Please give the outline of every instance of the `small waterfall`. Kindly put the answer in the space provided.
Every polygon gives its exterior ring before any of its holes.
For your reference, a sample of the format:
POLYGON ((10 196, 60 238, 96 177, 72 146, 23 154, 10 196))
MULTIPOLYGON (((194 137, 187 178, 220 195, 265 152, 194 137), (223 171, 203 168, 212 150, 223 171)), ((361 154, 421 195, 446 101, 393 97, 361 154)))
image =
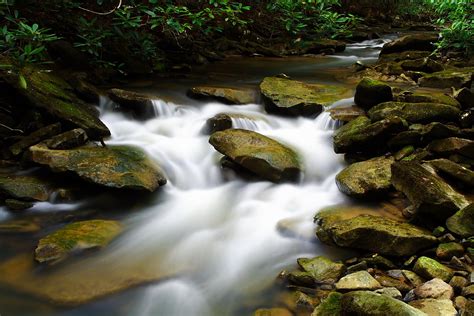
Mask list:
POLYGON ((152 102, 154 113, 156 117, 167 117, 171 116, 179 109, 178 106, 170 102, 166 102, 162 100, 156 99, 158 100, 152 100, 152 102))
POLYGON ((234 128, 238 128, 255 131, 261 131, 268 130, 272 128, 267 122, 261 119, 255 118, 257 119, 242 117, 231 117, 232 121, 232 127, 234 128))

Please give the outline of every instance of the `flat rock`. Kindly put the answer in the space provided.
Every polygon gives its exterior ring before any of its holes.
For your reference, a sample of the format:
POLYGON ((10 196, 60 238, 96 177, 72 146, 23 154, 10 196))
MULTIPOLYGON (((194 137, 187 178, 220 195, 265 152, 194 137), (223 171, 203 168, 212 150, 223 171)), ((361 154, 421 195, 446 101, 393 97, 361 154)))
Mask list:
POLYGON ((293 116, 315 116, 321 112, 323 108, 332 104, 345 96, 350 94, 350 90, 340 86, 336 86, 313 84, 309 84, 294 80, 276 77, 266 77, 259 86, 262 94, 266 110, 274 113, 293 116))
POLYGON ((467 68, 468 69, 456 70, 446 70, 424 75, 423 77, 418 80, 419 87, 425 87, 443 89, 447 89, 451 88, 460 89, 464 87, 468 88, 472 85, 474 70, 467 68))
POLYGON ((422 33, 418 34, 407 35, 400 38, 396 39, 391 42, 385 44, 382 49, 380 55, 403 52, 408 51, 434 51, 435 47, 434 43, 438 41, 438 34, 422 33))
POLYGON ((453 303, 450 299, 435 299, 427 298, 429 299, 416 300, 409 303, 409 305, 418 309, 430 316, 454 316, 458 315, 453 303))
POLYGON ((130 113, 137 119, 146 119, 152 117, 156 114, 154 109, 152 100, 157 98, 156 97, 149 95, 132 91, 115 88, 108 91, 108 95, 110 99, 119 105, 121 110, 125 112, 130 113))
POLYGON ((375 279, 366 271, 360 271, 347 275, 341 278, 335 285, 336 289, 341 291, 348 290, 374 290, 382 288, 381 284, 375 279))
POLYGON ((438 121, 442 122, 457 121, 461 113, 459 109, 450 105, 435 103, 416 103, 394 102, 385 102, 375 106, 369 110, 368 114, 372 121, 377 121, 391 117, 399 117, 413 123, 418 123, 438 121))
POLYGON ((429 151, 443 156, 448 156, 458 154, 471 158, 474 158, 474 141, 467 139, 460 138, 456 137, 451 137, 443 139, 436 140, 429 144, 427 148, 429 151))
POLYGON ((316 233, 320 240, 327 243, 331 241, 338 246, 361 249, 377 253, 394 256, 408 256, 413 254, 436 243, 436 238, 427 231, 411 224, 398 221, 385 217, 369 215, 361 215, 348 219, 343 220, 331 219, 329 213, 326 215, 319 213, 316 219, 319 224, 316 233), (382 242, 389 239, 390 243, 382 242))
POLYGON ((428 162, 431 166, 441 174, 449 175, 452 179, 456 179, 461 182, 470 186, 474 186, 474 172, 469 169, 454 162, 448 159, 435 159, 428 162))
POLYGON ((457 212, 452 216, 447 219, 446 224, 447 228, 452 232, 458 235, 463 237, 467 237, 474 236, 474 204, 471 204, 457 212))
POLYGON ((457 108, 461 108, 461 103, 451 96, 445 93, 436 91, 431 91, 427 92, 421 91, 415 91, 414 92, 410 91, 406 91, 394 97, 394 101, 398 102, 417 103, 433 103, 444 104, 456 107, 457 108))
POLYGON ((342 307, 343 315, 353 315, 376 316, 428 316, 425 313, 401 301, 389 296, 368 291, 355 291, 344 294, 342 298, 342 307))
POLYGON ((468 205, 469 203, 465 196, 456 191, 432 170, 421 164, 415 161, 400 161, 392 164, 392 184, 397 190, 402 192, 408 197, 417 213, 444 219, 450 216, 460 209, 468 205))
POLYGON ((31 201, 47 201, 49 197, 52 187, 51 183, 44 178, 32 175, 16 175, 0 173, 0 193, 5 196, 20 200, 31 201))
POLYGON ((35 250, 35 259, 39 262, 49 262, 62 260, 72 253, 78 251, 93 248, 102 248, 108 245, 122 230, 122 226, 118 221, 104 220, 90 220, 72 223, 48 235, 40 240, 35 250))
POLYGON ((416 262, 414 266, 413 271, 419 275, 427 279, 431 279, 438 278, 445 282, 449 282, 449 281, 453 275, 453 271, 449 268, 435 260, 425 256, 421 256, 416 262))
POLYGON ((339 128, 339 129, 335 131, 333 138, 334 151, 337 153, 360 152, 373 149, 379 146, 385 146, 388 140, 398 133, 407 129, 406 122, 398 117, 392 117, 373 123, 366 116, 360 116, 339 128))
POLYGON ((142 189, 150 191, 154 191, 160 186, 165 184, 166 180, 158 166, 151 161, 142 151, 137 148, 128 146, 88 147, 81 147, 69 150, 51 150, 41 145, 37 145, 29 148, 29 155, 31 160, 42 165, 46 165, 56 172, 64 172, 68 171, 74 173, 83 179, 103 186, 115 188, 142 189))
POLYGON ((453 288, 448 284, 439 278, 435 278, 415 288, 414 293, 417 298, 423 299, 427 298, 438 299, 447 299, 449 300, 453 298, 454 294, 453 288))
POLYGON ((56 123, 44 127, 34 132, 29 135, 24 137, 18 142, 9 147, 11 153, 15 156, 19 155, 29 147, 33 145, 37 144, 43 140, 56 135, 61 132, 61 123, 56 123))
POLYGON ((203 99, 209 98, 218 100, 228 104, 247 104, 256 102, 256 96, 254 92, 248 89, 242 89, 226 87, 206 86, 198 86, 190 89, 188 93, 191 97, 199 99, 205 98, 203 99))
POLYGON ((77 128, 79 129, 74 129, 55 136, 49 139, 44 142, 46 146, 50 149, 69 149, 81 146, 87 142, 88 138, 86 133, 83 129, 77 128))
POLYGON ((357 86, 354 98, 355 104, 367 110, 380 103, 391 101, 393 100, 392 90, 390 86, 380 81, 368 78, 364 78, 357 86))
POLYGON ((237 164, 263 178, 274 182, 289 181, 294 181, 299 179, 302 169, 298 156, 293 150, 278 142, 270 138, 255 132, 241 129, 227 129, 229 130, 220 131, 212 134, 209 141, 214 148, 237 164))
POLYGON ((391 186, 391 166, 394 161, 393 158, 378 157, 372 159, 352 164, 340 172, 336 177, 336 183, 340 191, 352 197, 364 197, 377 195, 388 191, 391 186))
POLYGON ((318 256, 313 258, 300 258, 297 260, 298 264, 302 270, 310 275, 315 281, 315 283, 333 283, 337 281, 341 276, 344 272, 346 268, 343 263, 337 263, 325 257, 321 256, 318 256))

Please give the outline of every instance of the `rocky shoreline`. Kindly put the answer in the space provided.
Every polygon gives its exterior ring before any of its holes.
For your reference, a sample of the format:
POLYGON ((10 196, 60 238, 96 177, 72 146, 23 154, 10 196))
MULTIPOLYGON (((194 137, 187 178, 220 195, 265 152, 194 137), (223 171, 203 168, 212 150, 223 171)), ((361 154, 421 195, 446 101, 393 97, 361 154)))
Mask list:
MULTIPOLYGON (((454 55, 447 59, 433 57, 433 34, 407 35, 385 45, 376 65, 357 64, 350 78, 359 81, 355 94, 355 107, 330 110, 332 118, 346 123, 334 133, 334 152, 343 154, 350 165, 335 176, 339 190, 354 199, 365 201, 396 202, 398 214, 392 219, 364 211, 354 212, 342 205, 318 211, 315 217, 317 238, 328 245, 359 250, 361 255, 338 263, 322 256, 298 259, 299 270, 282 272, 277 281, 283 289, 277 307, 256 310, 255 315, 469 315, 474 314, 474 211, 472 193, 474 181, 474 100, 472 90, 474 63, 454 55)), ((168 180, 161 168, 139 149, 129 146, 106 146, 103 140, 111 133, 100 120, 98 110, 93 105, 105 94, 116 103, 117 109, 136 119, 144 120, 154 115, 150 96, 120 89, 101 91, 80 77, 64 79, 56 73, 33 67, 20 68, 8 60, 0 60, 2 67, 0 86, 5 92, 1 99, 2 171, 0 175, 1 201, 16 215, 38 202, 51 200, 53 196, 67 201, 75 200, 78 191, 94 188, 119 192, 154 192, 168 180), (25 174, 33 166, 37 170, 25 174)), ((233 128, 232 113, 221 113, 208 120, 202 131, 210 136, 209 143, 223 155, 221 166, 247 178, 268 180, 277 183, 299 181, 305 173, 297 153, 286 145, 256 132, 233 128)), ((33 258, 16 258, 0 265, 0 271, 7 273, 16 266, 26 267, 22 273, 30 273, 36 263, 55 265, 81 251, 105 247, 124 230, 118 221, 98 219, 91 214, 77 222, 75 217, 57 220, 67 225, 39 239, 33 258)), ((300 82, 283 75, 263 78, 259 90, 267 112, 290 117, 315 117, 336 101, 351 96, 351 90, 344 87, 300 82)), ((74 295, 72 285, 64 286, 69 290, 59 294, 51 285, 42 291, 25 285, 18 290, 64 305, 78 305, 132 286, 156 280, 154 276, 140 277, 129 282, 122 280, 91 293, 74 295)), ((256 99, 255 92, 239 88, 200 86, 190 89, 189 95, 196 98, 211 98, 230 104, 254 103, 256 99)), ((14 219, 0 224, 0 233, 30 233, 40 229, 26 220, 14 219)), ((17 280, 3 281, 14 288, 17 280)), ((33 284, 42 284, 42 280, 35 277, 33 284)), ((340 49, 335 43, 330 43, 333 50, 340 49)))

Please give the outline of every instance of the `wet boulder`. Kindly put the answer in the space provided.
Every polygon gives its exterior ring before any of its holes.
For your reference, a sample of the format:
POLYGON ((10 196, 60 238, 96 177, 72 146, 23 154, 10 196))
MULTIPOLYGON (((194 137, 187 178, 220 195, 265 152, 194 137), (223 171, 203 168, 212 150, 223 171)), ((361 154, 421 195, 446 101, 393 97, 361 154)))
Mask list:
POLYGON ((435 103, 416 103, 394 102, 386 102, 375 106, 368 111, 368 114, 372 121, 376 121, 395 116, 402 118, 410 122, 415 123, 431 122, 436 121, 442 122, 457 121, 461 113, 459 109, 450 105, 435 103))
POLYGON ((61 132, 61 123, 56 123, 44 127, 24 137, 19 141, 14 144, 9 148, 12 155, 17 156, 24 152, 27 148, 40 142, 43 140, 56 135, 61 132))
POLYGON ((69 149, 81 146, 87 142, 88 138, 86 133, 83 129, 77 128, 79 129, 74 129, 55 136, 45 141, 44 144, 50 149, 69 149))
POLYGON ((0 173, 0 195, 23 201, 47 201, 52 188, 51 183, 43 178, 33 175, 16 175, 0 173))
POLYGON ((407 129, 406 122, 398 117, 392 117, 372 123, 366 116, 360 116, 340 128, 334 133, 333 140, 334 151, 337 153, 356 152, 361 152, 377 148, 377 146, 385 146, 387 141, 394 135, 407 129))
POLYGON ((73 89, 69 84, 54 73, 40 70, 33 67, 26 67, 19 70, 19 73, 24 80, 19 80, 18 75, 13 72, 2 72, 0 76, 20 94, 24 96, 33 105, 43 109, 52 116, 65 123, 84 129, 89 137, 94 140, 98 140, 110 136, 110 132, 103 122, 98 117, 98 112, 96 108, 86 103, 76 96, 73 89))
POLYGON ((352 197, 363 197, 376 196, 389 190, 391 186, 391 166, 394 161, 392 157, 388 158, 382 157, 378 157, 369 160, 355 163, 342 170, 336 177, 336 182, 340 191, 352 197))
POLYGON ((131 114, 134 117, 138 119, 147 119, 155 116, 155 112, 152 100, 156 97, 136 92, 116 88, 108 90, 108 95, 112 101, 119 105, 121 111, 131 114))
POLYGON ((358 271, 347 275, 341 278, 335 285, 336 289, 340 291, 361 290, 374 290, 382 288, 382 285, 366 271, 358 271))
POLYGON ((246 129, 252 129, 257 128, 259 123, 267 124, 268 123, 264 118, 255 116, 248 115, 244 115, 239 113, 220 113, 207 120, 203 132, 207 134, 211 134, 215 132, 233 128, 238 128, 239 125, 243 126, 245 130, 246 129))
POLYGON ((355 104, 367 110, 380 103, 391 101, 393 100, 392 90, 390 86, 380 81, 368 78, 364 78, 357 86, 354 98, 355 104))
POLYGON ((312 258, 299 258, 297 261, 301 271, 288 272, 288 280, 292 283, 307 286, 313 286, 317 284, 326 283, 333 284, 340 278, 345 271, 345 266, 341 263, 337 263, 323 256, 319 256, 312 258))
POLYGON ((331 214, 323 214, 316 215, 316 220, 319 225, 316 232, 319 239, 326 243, 331 243, 341 247, 355 248, 392 256, 408 256, 416 253, 422 249, 427 248, 436 243, 436 238, 427 231, 411 224, 380 216, 366 215, 361 215, 348 219, 339 219, 331 218, 331 214), (390 239, 390 243, 384 242, 390 239))
POLYGON ((474 93, 469 89, 464 87, 464 88, 458 90, 453 92, 453 96, 461 105, 463 109, 465 109, 474 108, 474 93))
POLYGON ((275 77, 266 77, 260 85, 260 88, 266 110, 269 112, 283 115, 296 116, 315 116, 321 112, 324 107, 328 106, 344 97, 346 94, 348 97, 351 91, 343 87, 326 85, 310 84, 290 79, 275 77))
POLYGON ((396 316, 428 316, 425 313, 403 302, 389 296, 368 291, 353 291, 343 295, 341 302, 342 310, 342 314, 347 315, 385 316, 387 315, 396 316))
POLYGON ((463 237, 467 237, 474 236, 474 204, 471 204, 457 212, 452 216, 447 219, 446 224, 448 229, 452 232, 458 235, 463 237))
POLYGON ((436 72, 431 74, 427 74, 418 80, 419 87, 437 88, 442 89, 447 89, 451 88, 460 89, 464 87, 470 89, 473 79, 474 70, 468 68, 465 70, 448 70, 436 72))
POLYGON ((83 221, 70 224, 48 235, 40 240, 35 250, 35 259, 39 262, 55 262, 63 259, 74 252, 94 248, 102 248, 108 245, 122 230, 122 226, 119 222, 110 220, 91 220, 87 221, 83 221))
POLYGON ((434 43, 438 41, 438 34, 423 33, 417 34, 407 35, 385 44, 382 49, 380 55, 395 53, 399 53, 407 51, 434 51, 435 47, 434 43))
POLYGON ((29 148, 29 158, 36 163, 47 166, 56 172, 70 172, 75 174, 85 180, 100 185, 113 188, 121 188, 154 191, 160 186, 165 184, 166 180, 158 166, 151 161, 142 151, 137 148, 128 146, 88 147, 83 147, 67 150, 52 150, 43 145, 37 145, 29 148))
POLYGON ((425 256, 421 256, 423 257, 418 258, 413 268, 414 272, 424 278, 430 280, 436 278, 440 279, 445 282, 449 282, 449 281, 453 275, 453 270, 433 259, 425 256))
POLYGON ((447 156, 459 154, 460 155, 471 158, 474 158, 474 141, 467 139, 460 138, 456 137, 450 137, 448 138, 436 140, 430 143, 427 148, 429 151, 442 156, 447 156))
POLYGON ((343 295, 341 293, 335 292, 330 292, 328 296, 324 299, 321 302, 314 310, 311 316, 326 316, 341 315, 341 300, 343 295))
POLYGON ((466 197, 456 191, 433 171, 433 169, 414 161, 402 161, 392 164, 392 184, 397 190, 403 192, 411 202, 413 208, 416 212, 440 219, 444 219, 453 214, 458 210, 468 205, 469 203, 466 197))
POLYGON ((242 89, 226 87, 204 86, 199 86, 191 88, 188 92, 188 95, 194 98, 199 99, 214 99, 223 102, 227 104, 247 104, 256 102, 256 96, 254 92, 248 89, 242 89))
POLYGON ((212 134, 209 141, 212 146, 218 151, 240 166, 254 173, 264 179, 275 182, 290 181, 295 181, 299 179, 302 171, 301 163, 297 154, 291 149, 273 139, 252 131, 240 129, 229 129, 224 131, 220 131, 212 134))
POLYGON ((430 58, 422 58, 420 59, 408 60, 401 62, 400 66, 405 70, 408 71, 413 71, 426 73, 430 73, 442 71, 444 70, 444 66, 440 63, 430 58))
POLYGON ((388 144, 390 148, 394 149, 409 145, 418 146, 424 145, 436 139, 449 137, 456 136, 460 134, 460 129, 454 125, 450 125, 437 122, 434 122, 426 125, 418 124, 414 124, 410 125, 409 130, 401 132, 389 140, 388 144))
POLYGON ((467 168, 448 159, 439 159, 431 160, 428 162, 439 174, 448 176, 452 179, 455 179, 465 184, 470 186, 474 186, 474 172, 467 168))
POLYGON ((399 94, 394 97, 394 101, 398 102, 415 103, 434 103, 450 105, 458 108, 462 108, 461 107, 460 103, 454 98, 444 93, 440 92, 432 91, 428 92, 414 91, 415 92, 409 91, 405 91, 399 94))

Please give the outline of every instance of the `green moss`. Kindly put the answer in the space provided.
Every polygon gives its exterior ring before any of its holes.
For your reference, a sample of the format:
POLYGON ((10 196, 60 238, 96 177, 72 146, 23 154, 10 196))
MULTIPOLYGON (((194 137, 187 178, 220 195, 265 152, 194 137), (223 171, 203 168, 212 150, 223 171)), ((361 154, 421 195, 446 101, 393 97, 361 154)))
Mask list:
POLYGON ((367 291, 355 291, 343 295, 341 302, 342 308, 342 314, 347 315, 385 316, 389 315, 392 316, 426 316, 426 314, 419 310, 401 301, 383 294, 379 294, 367 291))
POLYGON ((16 199, 30 201, 34 200, 37 201, 47 201, 49 197, 49 192, 51 189, 51 183, 41 178, 34 176, 18 176, 7 174, 0 174, 0 192, 7 196, 12 197, 16 199))
POLYGON ((331 283, 337 281, 345 271, 345 266, 341 263, 337 263, 325 257, 321 256, 319 256, 312 258, 299 258, 298 261, 299 266, 306 272, 309 273, 316 282, 329 282, 331 283))
POLYGON ((463 237, 467 237, 474 236, 474 204, 470 204, 470 205, 462 209, 446 220, 446 224, 449 230, 454 233, 458 235, 463 237))
POLYGON ((373 122, 391 117, 399 117, 413 123, 439 121, 456 121, 460 114, 460 110, 457 108, 446 104, 430 103, 415 103, 393 102, 385 102, 374 107, 367 113, 373 122))
POLYGON ((341 307, 342 294, 337 292, 331 292, 326 299, 322 300, 322 301, 315 309, 312 315, 313 316, 330 316, 341 315, 342 310, 341 307))
POLYGON ((422 277, 429 279, 438 278, 446 282, 450 282, 449 281, 453 275, 453 271, 449 268, 445 266, 437 261, 428 257, 423 256, 418 259, 414 266, 413 271, 422 277))

